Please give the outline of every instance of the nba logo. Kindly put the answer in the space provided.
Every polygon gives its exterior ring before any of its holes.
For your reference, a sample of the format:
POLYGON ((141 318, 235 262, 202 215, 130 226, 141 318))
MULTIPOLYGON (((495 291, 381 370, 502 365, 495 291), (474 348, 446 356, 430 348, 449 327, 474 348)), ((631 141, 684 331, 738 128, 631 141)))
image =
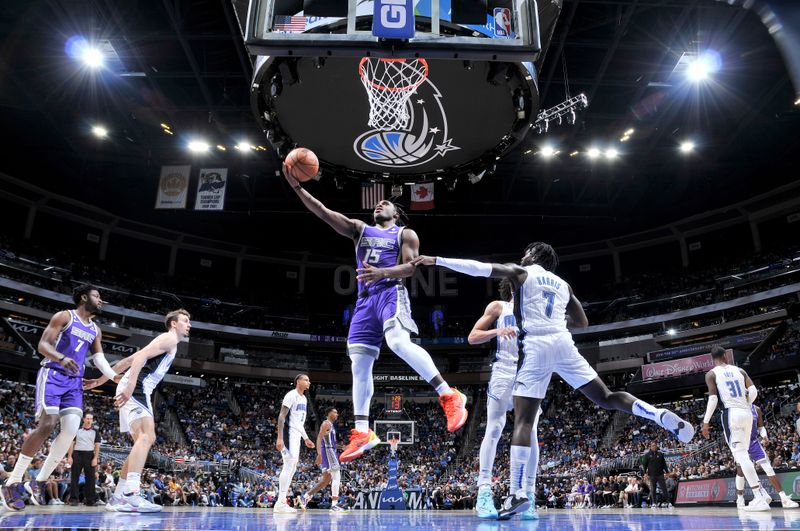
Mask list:
POLYGON ((493 9, 494 31, 495 37, 500 38, 511 38, 511 9, 498 7, 493 9))

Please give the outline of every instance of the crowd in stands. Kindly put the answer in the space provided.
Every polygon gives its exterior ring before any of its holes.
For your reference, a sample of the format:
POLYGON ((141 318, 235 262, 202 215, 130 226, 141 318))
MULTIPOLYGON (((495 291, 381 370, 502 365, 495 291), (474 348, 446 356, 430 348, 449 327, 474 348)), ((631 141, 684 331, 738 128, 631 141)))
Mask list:
MULTIPOLYGON (((113 304, 136 310, 161 313, 177 304, 191 308, 195 320, 247 327, 330 335, 345 335, 348 323, 343 308, 329 309, 327 315, 309 309, 320 307, 307 296, 282 288, 263 294, 257 289, 236 289, 219 282, 209 283, 193 277, 190 284, 179 276, 172 277, 139 271, 133 272, 92 261, 76 262, 74 257, 57 249, 45 249, 28 241, 3 238, 0 242, 0 275, 33 285, 65 293, 70 292, 74 283, 91 282, 104 288, 104 297, 113 304)), ((668 273, 647 273, 625 278, 622 282, 599 285, 592 293, 579 293, 592 325, 670 312, 727 300, 795 282, 800 278, 800 251, 789 245, 778 253, 765 253, 732 264, 668 273)), ((437 308, 414 307, 418 324, 424 337, 465 336, 471 327, 473 314, 479 315, 484 301, 475 301, 475 311, 462 315, 467 308, 443 308, 446 319, 431 319, 437 308)), ((36 305, 35 301, 25 299, 24 304, 36 305)), ((725 315, 724 319, 730 321, 734 315, 725 315)))

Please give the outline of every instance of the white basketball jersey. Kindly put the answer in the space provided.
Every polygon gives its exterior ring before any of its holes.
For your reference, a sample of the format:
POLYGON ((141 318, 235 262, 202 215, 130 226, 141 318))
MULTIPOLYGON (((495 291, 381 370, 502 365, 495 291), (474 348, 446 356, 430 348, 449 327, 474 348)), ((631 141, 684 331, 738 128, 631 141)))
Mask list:
MULTIPOLYGON (((496 337, 495 361, 504 364, 517 364, 519 355, 518 341, 517 337, 508 338, 496 337)), ((497 320, 495 328, 517 327, 516 319, 514 315, 514 307, 513 303, 500 301, 503 309, 497 320)))
POLYGON ((558 276, 537 265, 525 266, 528 273, 527 278, 521 287, 518 299, 521 322, 517 325, 527 335, 540 336, 568 332, 566 320, 566 309, 570 299, 570 293, 568 284, 558 276))
POLYGON ((286 423, 287 428, 298 433, 304 433, 304 424, 307 412, 307 400, 305 396, 300 394, 294 388, 285 395, 282 405, 287 407, 289 410, 286 423))
POLYGON ((715 366, 712 370, 715 374, 717 392, 724 408, 729 409, 735 408, 750 411, 750 404, 748 400, 744 377, 739 369, 734 365, 727 365, 715 366))

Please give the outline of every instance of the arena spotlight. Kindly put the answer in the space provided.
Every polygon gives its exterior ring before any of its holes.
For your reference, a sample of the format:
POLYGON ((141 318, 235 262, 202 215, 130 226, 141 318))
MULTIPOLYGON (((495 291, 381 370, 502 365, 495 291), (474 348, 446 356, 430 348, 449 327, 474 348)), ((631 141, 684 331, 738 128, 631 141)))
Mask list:
POLYGON ((540 151, 541 156, 546 159, 548 159, 554 156, 557 152, 552 146, 548 145, 542 147, 540 151))
POLYGON ((92 127, 91 131, 94 136, 101 139, 107 138, 108 134, 108 130, 104 127, 100 125, 96 125, 92 127))
POLYGON ((685 141, 680 144, 679 148, 681 152, 681 153, 688 154, 694 151, 695 147, 695 146, 694 142, 690 141, 685 141))
POLYGON ((253 147, 252 145, 245 141, 240 141, 242 142, 237 143, 235 147, 235 149, 242 152, 247 152, 254 148, 253 147))
POLYGON ((606 159, 612 160, 616 158, 617 158, 618 154, 619 154, 617 149, 613 148, 610 148, 606 149, 605 154, 606 159))
POLYGON ((188 148, 191 152, 196 153, 204 153, 209 151, 210 147, 208 143, 204 141, 200 140, 193 140, 188 143, 188 148))
POLYGON ((693 82, 701 82, 707 79, 721 67, 721 59, 719 54, 712 50, 707 50, 690 62, 687 68, 686 74, 689 80, 693 82))
POLYGON ((591 147, 587 152, 587 156, 591 159, 596 159, 600 156, 601 152, 600 149, 599 149, 595 147, 591 147))
POLYGON ((671 336, 672 336, 676 334, 676 330, 673 328, 671 328, 667 330, 667 334, 671 336))
POLYGON ((219 144, 215 147, 220 151, 226 151, 226 147, 224 145, 220 144, 219 144))
POLYGON ((102 53, 99 49, 89 46, 88 46, 81 52, 81 59, 85 65, 92 69, 96 69, 102 67, 104 63, 104 57, 102 53))

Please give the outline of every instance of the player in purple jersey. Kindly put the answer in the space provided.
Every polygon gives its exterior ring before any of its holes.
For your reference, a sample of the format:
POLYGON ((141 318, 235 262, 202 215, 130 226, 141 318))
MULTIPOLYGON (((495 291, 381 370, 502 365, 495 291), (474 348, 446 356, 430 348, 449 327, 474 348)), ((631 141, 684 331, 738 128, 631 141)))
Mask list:
POLYGON ((299 182, 291 176, 284 165, 284 175, 306 208, 324 221, 339 234, 354 240, 357 259, 358 298, 348 334, 347 351, 351 361, 355 428, 351 431, 349 443, 339 458, 341 462, 349 462, 379 444, 380 440, 369 427, 369 407, 374 390, 372 369, 385 337, 388 347, 436 389, 448 420, 447 429, 452 432, 463 426, 467 416, 465 395, 447 385, 426 350, 411 341, 410 333, 417 333, 417 328, 411 316, 408 294, 401 280, 412 275, 416 267, 410 263, 419 253, 419 238, 414 231, 397 224, 400 214, 396 205, 384 199, 376 205, 373 214, 374 225, 370 225, 329 209, 300 186, 299 182))
POLYGON ((317 456, 315 464, 319 465, 322 471, 322 479, 310 490, 301 496, 301 504, 304 510, 315 494, 331 484, 331 512, 344 512, 343 508, 338 505, 341 480, 341 469, 337 456, 335 423, 338 418, 338 412, 335 408, 331 407, 326 410, 326 420, 322 423, 317 438, 317 456))
MULTIPOLYGON (((748 450, 750 457, 754 464, 760 466, 766 475, 770 483, 778 494, 783 508, 798 508, 798 503, 792 500, 785 492, 772 467, 768 456, 758 439, 759 435, 764 442, 768 442, 768 438, 766 429, 763 419, 763 413, 760 407, 751 403, 751 410, 753 417, 751 435, 748 450)), ((744 493, 745 481, 743 470, 737 463, 736 476, 737 507, 741 508, 745 507, 744 493)))
POLYGON ((53 315, 38 344, 38 351, 44 358, 38 373, 35 396, 37 427, 24 442, 14 468, 5 484, 0 490, 3 504, 10 510, 20 510, 24 509, 23 490, 28 492, 34 505, 44 504, 46 481, 66 454, 78 431, 83 413, 83 375, 86 356, 89 351, 96 366, 106 374, 114 374, 102 351, 100 328, 92 320, 101 310, 103 302, 97 289, 90 285, 84 284, 77 287, 72 294, 76 309, 61 311, 53 315), (35 480, 22 483, 24 474, 36 454, 55 429, 60 423, 60 432, 51 445, 50 451, 35 480))

